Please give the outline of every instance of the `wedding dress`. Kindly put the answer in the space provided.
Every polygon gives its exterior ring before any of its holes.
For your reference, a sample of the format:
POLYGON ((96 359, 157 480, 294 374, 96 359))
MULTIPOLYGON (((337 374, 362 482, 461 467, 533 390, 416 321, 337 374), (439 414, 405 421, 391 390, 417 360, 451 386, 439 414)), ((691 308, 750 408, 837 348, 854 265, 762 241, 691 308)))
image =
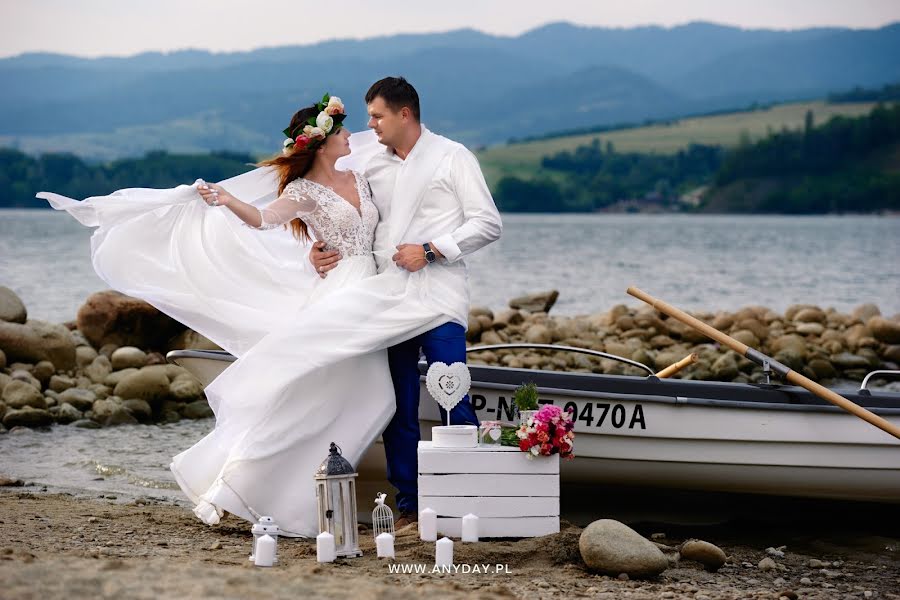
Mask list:
MULTIPOLYGON (((328 296, 376 273, 372 247, 378 213, 365 178, 355 173, 360 210, 328 188, 302 178, 290 183, 280 197, 273 200, 278 183, 273 170, 262 168, 219 183, 232 194, 261 208, 262 232, 245 225, 225 207, 207 208, 192 185, 165 190, 133 188, 79 202, 47 191, 37 195, 86 225, 98 228, 91 240, 92 261, 97 274, 115 289, 148 302, 207 337, 239 358, 205 390, 216 417, 215 429, 195 445, 172 459, 171 468, 179 485, 195 505, 194 513, 207 524, 216 524, 225 511, 254 522, 260 513, 273 517, 284 535, 311 537, 319 534, 313 473, 328 454, 330 441, 336 442, 354 466, 385 427, 396 409, 385 349, 411 327, 400 325, 413 318, 415 330, 430 328, 435 316, 401 309, 396 331, 389 323, 374 333, 377 340, 365 348, 345 343, 339 327, 329 326, 327 338, 306 327, 299 331, 292 327, 314 308, 346 329, 356 330, 378 306, 374 301, 353 311, 330 306, 328 296), (279 225, 295 217, 303 218, 315 238, 342 252, 342 261, 322 280, 307 261, 308 245, 298 242, 279 225), (307 368, 298 369, 301 358, 307 368)), ((388 293, 387 305, 398 297, 388 293)), ((402 297, 405 285, 394 289, 402 297)))
MULTIPOLYGON (((284 535, 316 536, 318 525, 313 475, 327 455, 329 444, 335 440, 345 456, 354 466, 386 426, 394 412, 395 400, 385 350, 359 355, 320 369, 300 379, 292 379, 292 361, 281 358, 277 343, 272 352, 260 353, 268 368, 288 376, 276 380, 252 371, 244 379, 242 388, 207 389, 207 396, 217 417, 215 429, 194 446, 173 458, 171 469, 181 489, 196 503, 195 514, 208 524, 216 524, 224 511, 252 520, 261 513, 273 517, 284 535), (249 400, 245 393, 257 400, 255 411, 237 411, 237 406, 249 400)), ((274 229, 299 216, 320 241, 341 252, 342 258, 326 278, 313 285, 305 303, 296 307, 296 316, 315 303, 326 302, 329 293, 375 274, 375 263, 371 251, 378 215, 364 177, 354 173, 360 203, 359 210, 328 187, 300 178, 287 185, 282 196, 261 210, 262 229, 274 229)), ((291 315, 286 315, 281 326, 272 331, 290 333, 291 315)), ((242 369, 238 362, 228 368, 242 369)))

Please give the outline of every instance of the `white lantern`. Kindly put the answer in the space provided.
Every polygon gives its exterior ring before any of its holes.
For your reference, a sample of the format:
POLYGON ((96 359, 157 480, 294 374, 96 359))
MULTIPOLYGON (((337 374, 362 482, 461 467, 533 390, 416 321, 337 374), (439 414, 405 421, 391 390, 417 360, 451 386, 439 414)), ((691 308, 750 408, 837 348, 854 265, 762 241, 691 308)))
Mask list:
POLYGON ((357 475, 352 466, 341 454, 339 447, 333 441, 330 446, 329 455, 318 469, 315 476, 318 507, 319 528, 320 532, 326 531, 334 536, 336 557, 355 557, 363 555, 358 545, 356 490, 356 479, 357 475))
POLYGON ((253 535, 253 545, 251 554, 249 558, 250 561, 255 561, 259 539, 266 535, 272 537, 275 543, 275 552, 274 563, 278 563, 277 554, 277 543, 279 532, 278 528, 271 516, 260 516, 257 524, 253 525, 251 531, 253 535))

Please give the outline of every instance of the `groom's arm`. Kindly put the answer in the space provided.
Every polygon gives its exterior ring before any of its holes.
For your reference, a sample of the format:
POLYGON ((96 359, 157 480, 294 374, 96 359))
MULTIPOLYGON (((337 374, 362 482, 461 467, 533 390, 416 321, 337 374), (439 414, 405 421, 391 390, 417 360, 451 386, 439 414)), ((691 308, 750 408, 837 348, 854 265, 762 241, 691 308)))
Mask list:
POLYGON ((502 220, 488 188, 476 157, 469 150, 462 148, 455 153, 452 158, 450 173, 454 191, 463 211, 464 223, 449 234, 442 235, 431 242, 432 247, 449 262, 454 262, 500 238, 502 231, 502 220))

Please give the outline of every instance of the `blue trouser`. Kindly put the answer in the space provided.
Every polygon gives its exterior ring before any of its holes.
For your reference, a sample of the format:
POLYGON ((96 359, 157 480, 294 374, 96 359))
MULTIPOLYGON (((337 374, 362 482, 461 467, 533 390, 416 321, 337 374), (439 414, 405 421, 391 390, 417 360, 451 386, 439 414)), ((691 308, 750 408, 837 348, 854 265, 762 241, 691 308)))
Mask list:
MULTIPOLYGON (((390 369, 396 396, 396 412, 383 434, 384 447, 387 460, 387 478, 397 490, 396 501, 400 512, 417 512, 417 447, 420 440, 419 408, 420 375, 418 364, 421 348, 428 363, 441 362, 448 364, 466 361, 465 329, 457 323, 446 323, 409 340, 390 348, 388 352, 390 369)), ((478 424, 478 420, 467 394, 450 413, 450 424, 478 424)), ((439 406, 442 422, 446 424, 446 411, 439 406)))

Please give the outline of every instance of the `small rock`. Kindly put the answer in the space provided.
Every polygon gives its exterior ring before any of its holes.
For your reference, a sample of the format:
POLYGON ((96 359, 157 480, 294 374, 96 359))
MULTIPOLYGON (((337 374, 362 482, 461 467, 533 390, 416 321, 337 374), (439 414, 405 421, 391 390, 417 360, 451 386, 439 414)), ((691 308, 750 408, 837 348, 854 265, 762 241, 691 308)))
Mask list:
POLYGON ((770 557, 766 557, 761 560, 758 564, 758 568, 763 571, 778 570, 778 566, 776 562, 770 557))
POLYGON ((803 585, 810 585, 812 584, 812 580, 808 577, 802 577, 799 582, 803 585))
POLYGON ((14 427, 39 427, 52 425, 53 419, 52 415, 46 410, 33 408, 30 406, 25 406, 18 410, 8 410, 3 418, 3 425, 8 428, 14 431, 14 427))
POLYGON ((115 350, 110 358, 113 370, 117 371, 128 368, 140 368, 146 365, 148 357, 146 353, 138 348, 131 346, 124 346, 115 350))
POLYGON ((784 558, 784 552, 773 547, 768 547, 765 551, 767 555, 777 558, 784 558))
POLYGON ((55 392, 60 393, 77 385, 76 381, 71 377, 60 375, 53 375, 49 381, 49 389, 55 392))
POLYGON ((726 555, 720 548, 708 542, 700 540, 688 540, 681 546, 680 550, 681 556, 685 559, 700 562, 709 571, 717 571, 726 561, 726 555))
POLYGON ((47 409, 46 402, 42 393, 32 385, 20 380, 14 379, 5 386, 2 395, 2 400, 9 408, 16 409, 22 408, 26 406, 39 409, 47 409))
POLYGON ((189 403, 185 406, 182 413, 185 418, 192 419, 199 419, 212 417, 215 415, 205 399, 189 403))
POLYGON ((27 317, 27 311, 25 305, 14 291, 9 288, 4 286, 0 286, 0 321, 22 324, 26 323, 27 317))
POLYGON ((807 564, 809 568, 816 569, 820 569, 825 567, 826 563, 818 559, 810 559, 807 564))
POLYGON ((24 485, 23 481, 19 479, 11 478, 4 476, 0 476, 0 487, 20 487, 24 485))
POLYGON ((222 548, 222 543, 218 540, 214 541, 209 547, 209 550, 218 550, 222 548))
POLYGON ((62 403, 66 402, 70 404, 79 411, 83 411, 90 410, 97 399, 96 394, 92 391, 80 388, 70 388, 59 394, 58 400, 62 403))
POLYGON ((95 429, 100 429, 102 425, 90 419, 82 419, 72 423, 71 425, 78 428, 95 429))

